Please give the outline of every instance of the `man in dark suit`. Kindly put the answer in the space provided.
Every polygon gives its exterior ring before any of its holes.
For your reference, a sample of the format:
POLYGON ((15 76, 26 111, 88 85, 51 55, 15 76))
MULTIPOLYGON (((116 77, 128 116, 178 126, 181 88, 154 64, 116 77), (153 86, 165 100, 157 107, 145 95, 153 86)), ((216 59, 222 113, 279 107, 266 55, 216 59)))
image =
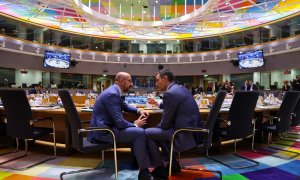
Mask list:
POLYGON ((241 86, 240 90, 243 91, 248 91, 246 90, 250 88, 248 81, 247 79, 244 84, 241 86))
MULTIPOLYGON (((112 129, 116 136, 117 143, 130 145, 137 161, 140 169, 138 179, 152 179, 148 169, 151 165, 150 159, 148 154, 146 142, 146 137, 145 130, 141 127, 146 124, 146 119, 149 115, 148 112, 136 108, 125 103, 121 97, 122 93, 128 92, 128 91, 132 85, 132 80, 130 74, 123 72, 119 72, 115 78, 115 84, 111 86, 105 90, 98 96, 94 105, 92 117, 91 122, 91 127, 104 127, 112 129), (125 119, 123 115, 123 111, 129 112, 140 115, 140 117, 132 123, 125 119)), ((112 138, 110 134, 104 132, 97 131, 88 134, 88 140, 93 143, 100 142, 112 142, 112 138)))
MULTIPOLYGON (((148 138, 148 145, 153 148, 148 147, 149 151, 155 152, 155 154, 159 154, 159 146, 161 146, 163 152, 169 154, 170 146, 170 142, 173 134, 175 130, 182 128, 191 127, 199 127, 200 121, 200 115, 198 107, 190 91, 183 86, 175 84, 174 80, 175 80, 173 73, 168 69, 162 69, 155 75, 156 81, 156 85, 160 92, 165 92, 163 95, 163 110, 162 117, 160 122, 156 128, 150 128, 146 129, 146 133, 148 138)), ((175 143, 174 150, 177 151, 184 151, 196 146, 197 142, 195 135, 191 133, 182 133, 177 136, 175 143)), ((166 171, 165 167, 161 166, 154 169, 153 174, 154 178, 158 172, 162 172, 166 171)), ((173 170, 176 172, 180 171, 180 167, 177 162, 173 170)), ((160 161, 162 162, 162 157, 160 157, 160 161)))
POLYGON ((34 88, 29 91, 29 94, 42 94, 41 87, 41 85, 39 84, 35 84, 34 88))
POLYGON ((258 89, 259 88, 255 85, 257 84, 254 84, 250 79, 249 82, 249 86, 247 90, 250 91, 257 91, 258 89))

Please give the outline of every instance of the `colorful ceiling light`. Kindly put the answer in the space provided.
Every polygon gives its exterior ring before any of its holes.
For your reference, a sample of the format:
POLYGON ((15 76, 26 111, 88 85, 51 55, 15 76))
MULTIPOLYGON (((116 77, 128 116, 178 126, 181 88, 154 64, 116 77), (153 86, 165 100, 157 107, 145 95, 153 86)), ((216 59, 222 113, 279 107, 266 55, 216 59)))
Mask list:
POLYGON ((47 27, 67 31, 74 33, 107 38, 126 39, 147 39, 151 40, 172 39, 182 39, 195 38, 218 35, 225 33, 235 32, 262 25, 293 15, 300 13, 300 4, 299 0, 199 0, 63 0, 0 0, 0 12, 4 15, 20 19, 20 20, 37 24, 47 27))

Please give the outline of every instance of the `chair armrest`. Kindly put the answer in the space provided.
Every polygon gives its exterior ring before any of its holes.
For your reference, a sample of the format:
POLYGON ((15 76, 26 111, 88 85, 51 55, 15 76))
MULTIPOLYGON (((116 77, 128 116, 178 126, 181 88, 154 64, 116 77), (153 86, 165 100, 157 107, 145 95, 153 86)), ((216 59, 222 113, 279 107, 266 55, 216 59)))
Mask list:
POLYGON ((181 132, 198 132, 205 133, 209 133, 209 129, 199 128, 189 127, 184 128, 178 129, 173 133, 171 142, 172 144, 175 138, 175 136, 181 132))
POLYGON ((81 121, 81 123, 90 123, 92 121, 89 120, 85 120, 87 121, 81 121))
POLYGON ((53 122, 53 118, 51 117, 47 117, 43 118, 39 118, 31 120, 30 121, 30 125, 32 125, 36 122, 50 120, 52 122, 53 122))
POLYGON ((107 128, 97 127, 88 127, 86 128, 78 129, 78 134, 82 133, 83 132, 101 131, 106 131, 110 133, 112 135, 114 147, 114 152, 116 149, 116 138, 114 133, 111 129, 107 128))
POLYGON ((226 120, 219 118, 216 119, 218 120, 225 123, 228 127, 229 126, 231 125, 231 121, 226 120))
POLYGON ((270 123, 273 124, 274 120, 280 121, 280 118, 275 116, 267 115, 265 115, 263 116, 269 118, 270 123))
POLYGON ((114 132, 110 129, 109 128, 95 127, 88 127, 86 128, 78 129, 78 134, 84 132, 99 131, 107 131, 112 134, 113 134, 114 137, 114 132))
POLYGON ((51 117, 46 117, 44 118, 40 118, 34 119, 34 123, 35 122, 41 121, 48 120, 52 121, 54 119, 51 117))

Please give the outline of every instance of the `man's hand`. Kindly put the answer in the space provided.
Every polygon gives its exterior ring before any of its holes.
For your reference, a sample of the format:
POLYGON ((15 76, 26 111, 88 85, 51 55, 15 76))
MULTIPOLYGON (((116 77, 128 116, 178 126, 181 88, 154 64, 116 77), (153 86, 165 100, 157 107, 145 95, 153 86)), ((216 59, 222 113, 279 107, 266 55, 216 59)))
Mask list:
POLYGON ((138 126, 139 127, 141 127, 147 124, 147 117, 146 117, 143 115, 141 115, 138 119, 134 121, 134 124, 138 126))
POLYGON ((146 118, 150 117, 149 116, 149 112, 146 111, 142 109, 139 109, 139 111, 140 115, 145 117, 146 118))
POLYGON ((158 102, 152 97, 148 97, 147 102, 150 104, 157 106, 159 106, 158 102))

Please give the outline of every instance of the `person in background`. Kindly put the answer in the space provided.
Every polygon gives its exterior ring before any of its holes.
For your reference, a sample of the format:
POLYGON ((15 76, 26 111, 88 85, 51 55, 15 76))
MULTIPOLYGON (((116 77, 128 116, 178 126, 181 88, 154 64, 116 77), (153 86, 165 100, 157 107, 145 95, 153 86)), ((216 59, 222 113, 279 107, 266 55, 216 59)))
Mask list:
POLYGON ((199 85, 197 89, 197 94, 201 94, 203 91, 203 90, 202 86, 199 85))
POLYGON ((286 91, 290 91, 291 87, 289 86, 288 81, 283 81, 282 92, 283 93, 288 92, 286 91))
POLYGON ((248 86, 247 91, 257 91, 258 90, 258 86, 257 88, 256 84, 253 83, 252 80, 247 81, 249 82, 248 86))
POLYGON ((257 88, 257 90, 261 90, 262 88, 259 82, 257 81, 255 84, 257 88))
POLYGON ((277 90, 278 88, 278 82, 274 82, 274 84, 270 86, 270 89, 273 90, 277 90))
POLYGON ((229 82, 227 86, 226 84, 226 91, 229 95, 233 95, 234 93, 234 83, 233 82, 229 82))
MULTIPOLYGON (((156 167, 152 173, 154 177, 158 177, 156 176, 167 178, 168 175, 166 167, 163 164, 163 159, 160 154, 159 147, 161 147, 163 152, 166 156, 169 156, 170 150, 170 142, 173 134, 175 130, 182 128, 191 127, 200 127, 200 115, 198 107, 190 91, 183 86, 174 83, 175 78, 172 72, 168 69, 161 69, 155 76, 156 82, 156 86, 161 92, 165 92, 163 95, 163 106, 161 106, 163 109, 162 117, 160 123, 154 128, 147 128, 146 130, 148 147, 149 151, 155 154, 159 154, 160 166, 156 167)), ((184 151, 196 146, 197 142, 196 134, 191 133, 182 133, 178 135, 175 141, 175 151, 184 151)), ((181 170, 180 166, 177 161, 173 161, 172 168, 173 166, 172 172, 180 172, 181 170)))
POLYGON ((241 86, 240 90, 243 91, 247 91, 247 89, 249 85, 248 86, 249 83, 247 79, 244 84, 241 86))
POLYGON ((219 91, 222 87, 222 83, 220 82, 215 82, 215 93, 219 92, 219 91))
POLYGON ((36 84, 35 83, 34 88, 33 88, 27 93, 32 94, 42 94, 42 89, 41 91, 42 88, 40 84, 36 84))
POLYGON ((191 91, 192 95, 195 95, 196 93, 196 89, 194 85, 195 84, 192 84, 191 91))
POLYGON ((83 85, 82 81, 79 81, 77 85, 77 88, 82 89, 84 88, 84 83, 83 85))
MULTIPOLYGON (((127 93, 133 85, 131 75, 125 72, 118 72, 115 78, 115 83, 108 88, 103 91, 97 98, 94 105, 93 110, 91 122, 90 127, 99 127, 110 128, 115 133, 117 144, 127 144, 132 147, 132 151, 140 169, 138 176, 138 180, 150 180, 152 177, 148 169, 150 167, 156 166, 155 161, 151 161, 153 158, 152 154, 150 159, 147 148, 146 141, 146 136, 145 131, 142 127, 147 123, 146 119, 150 114, 142 109, 138 109, 126 103, 121 96, 123 93, 127 93), (133 113, 140 116, 133 123, 124 118, 123 111, 133 113)), ((106 132, 96 131, 98 132, 90 132, 88 135, 88 140, 92 143, 103 142, 107 142, 112 143, 112 136, 106 132)))
POLYGON ((296 91, 300 91, 300 75, 297 75, 295 80, 294 78, 293 81, 290 82, 293 90, 296 91))
POLYGON ((212 84, 210 83, 208 83, 208 87, 206 89, 206 93, 208 94, 212 94, 213 89, 212 88, 212 84))
POLYGON ((51 81, 50 86, 50 88, 57 88, 57 84, 55 82, 51 81))

